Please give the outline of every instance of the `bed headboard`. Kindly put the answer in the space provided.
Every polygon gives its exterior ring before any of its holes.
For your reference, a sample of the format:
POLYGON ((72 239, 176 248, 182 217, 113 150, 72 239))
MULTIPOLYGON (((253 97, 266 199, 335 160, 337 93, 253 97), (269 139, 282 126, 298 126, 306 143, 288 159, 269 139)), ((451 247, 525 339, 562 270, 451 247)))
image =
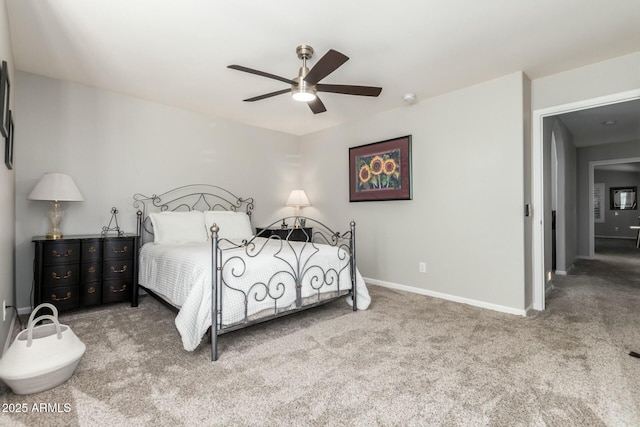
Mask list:
POLYGON ((133 206, 137 209, 141 219, 142 229, 138 231, 143 244, 153 237, 153 228, 148 215, 153 212, 186 211, 211 211, 215 210, 224 211, 245 212, 251 218, 254 202, 253 198, 242 198, 221 187, 205 184, 192 184, 178 187, 158 195, 147 196, 138 193, 133 196, 134 200, 133 206))

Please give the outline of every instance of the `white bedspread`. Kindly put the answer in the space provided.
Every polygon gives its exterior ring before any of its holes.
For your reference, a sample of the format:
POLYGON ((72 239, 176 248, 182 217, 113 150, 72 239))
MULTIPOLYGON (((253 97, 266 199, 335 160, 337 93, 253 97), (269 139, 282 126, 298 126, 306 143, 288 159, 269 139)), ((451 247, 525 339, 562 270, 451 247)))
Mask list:
MULTIPOLYGON (((223 270, 223 280, 228 286, 220 286, 219 303, 222 299, 222 312, 221 321, 223 325, 231 325, 257 313, 273 314, 275 310, 285 310, 296 303, 295 277, 304 272, 302 280, 302 298, 317 297, 318 287, 322 293, 351 289, 350 270, 346 253, 338 257, 338 248, 332 246, 256 238, 255 250, 247 255, 246 248, 232 248, 226 241, 221 242, 223 270), (262 248, 261 254, 255 257, 250 256, 262 248), (296 271, 299 264, 301 272, 296 271), (308 268, 312 265, 322 266, 308 268)), ((140 254, 139 283, 160 296, 179 309, 175 322, 185 349, 191 351, 195 349, 211 324, 211 243, 198 243, 174 245, 148 243, 143 246, 140 254)), ((367 309, 371 301, 365 283, 356 268, 357 305, 359 310, 367 309)))

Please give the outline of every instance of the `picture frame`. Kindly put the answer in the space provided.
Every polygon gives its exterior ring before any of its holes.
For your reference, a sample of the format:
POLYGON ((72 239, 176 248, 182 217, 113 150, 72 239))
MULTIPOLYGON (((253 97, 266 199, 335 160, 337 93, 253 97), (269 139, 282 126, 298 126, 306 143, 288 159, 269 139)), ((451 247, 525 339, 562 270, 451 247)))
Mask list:
POLYGON ((349 148, 349 188, 350 202, 400 200, 412 200, 411 146, 412 142, 412 135, 407 135, 396 138, 349 148))
POLYGON ((8 129, 9 125, 10 86, 10 82, 8 74, 8 65, 6 61, 2 61, 2 65, 0 69, 0 133, 4 138, 8 137, 9 133, 8 129))
POLYGON ((637 210, 637 186, 628 186, 624 187, 610 187, 610 210, 637 210))
POLYGON ((14 141, 14 129, 13 114, 9 109, 8 128, 8 135, 5 139, 5 164, 8 169, 11 170, 13 169, 13 163, 14 141))

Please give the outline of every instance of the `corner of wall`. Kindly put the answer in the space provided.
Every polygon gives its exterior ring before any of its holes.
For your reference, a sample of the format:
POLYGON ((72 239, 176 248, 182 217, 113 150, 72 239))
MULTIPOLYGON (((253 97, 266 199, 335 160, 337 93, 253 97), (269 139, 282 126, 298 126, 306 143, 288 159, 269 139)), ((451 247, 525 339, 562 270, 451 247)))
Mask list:
MULTIPOLYGON (((15 179, 14 170, 10 170, 2 164, 0 172, 0 301, 7 301, 7 304, 15 305, 15 234, 15 179)), ((9 25, 5 0, 0 0, 0 60, 6 61, 9 67, 9 77, 11 83, 15 82, 15 71, 9 31, 9 25)), ((10 338, 13 323, 8 319, 0 323, 0 343, 10 338)), ((15 88, 10 93, 10 111, 15 109, 15 88)))

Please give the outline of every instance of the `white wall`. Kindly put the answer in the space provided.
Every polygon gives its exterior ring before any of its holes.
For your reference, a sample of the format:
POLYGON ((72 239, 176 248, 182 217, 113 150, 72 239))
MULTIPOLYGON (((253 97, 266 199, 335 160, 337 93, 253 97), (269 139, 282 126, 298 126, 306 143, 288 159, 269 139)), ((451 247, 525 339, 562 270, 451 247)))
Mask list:
POLYGON ((46 216, 48 202, 28 201, 27 196, 44 172, 62 172, 72 176, 85 198, 85 202, 65 203, 65 219, 60 227, 65 235, 97 233, 109 222, 111 206, 119 208, 119 225, 125 232, 135 232, 135 213, 132 205, 134 193, 159 194, 177 186, 195 183, 215 184, 229 189, 241 197, 255 197, 254 225, 264 225, 291 211, 283 206, 290 190, 296 187, 300 171, 300 162, 298 137, 237 124, 142 100, 79 85, 19 72, 17 76, 18 95, 15 102, 19 113, 19 144, 15 147, 19 165, 16 169, 16 214, 17 292, 19 308, 29 307, 32 281, 33 236, 46 234, 48 227, 46 216))
POLYGON ((532 111, 549 108, 580 101, 621 93, 640 88, 640 51, 632 54, 597 63, 538 79, 532 80, 532 111))
POLYGON ((531 94, 531 80, 525 75, 523 75, 523 97, 522 101, 523 108, 522 112, 523 134, 524 149, 523 154, 523 185, 524 203, 529 205, 529 216, 524 217, 524 260, 525 270, 524 274, 525 284, 525 308, 528 310, 533 304, 533 217, 531 209, 532 203, 532 149, 531 94))
POLYGON ((305 213, 321 212, 337 226, 343 226, 353 219, 357 222, 357 261, 362 274, 377 281, 410 287, 419 292, 424 291, 498 309, 520 313, 525 309, 524 194, 523 88, 525 75, 517 73, 423 101, 419 103, 303 137, 302 141, 303 181, 313 205, 305 213), (348 148, 408 134, 413 136, 413 201, 350 202, 348 191, 348 148), (419 261, 427 262, 427 273, 418 273, 419 261))
MULTIPOLYGON (((0 155, 3 159, 0 163, 0 304, 5 300, 7 305, 15 306, 14 289, 14 253, 15 231, 14 223, 15 219, 14 172, 6 168, 4 161, 5 138, 0 136, 0 155)), ((9 68, 9 76, 12 86, 10 92, 10 105, 14 113, 15 102, 17 91, 15 85, 15 76, 12 51, 10 44, 8 17, 7 19, 5 0, 0 0, 0 61, 7 61, 9 68)), ((0 316, 0 355, 3 350, 15 312, 11 310, 3 322, 0 316)), ((18 117, 14 122, 17 130, 20 125, 20 118, 18 113, 18 117)), ((19 129, 14 139, 14 143, 19 143, 19 129)), ((14 155, 15 161, 19 161, 18 156, 14 155)))

